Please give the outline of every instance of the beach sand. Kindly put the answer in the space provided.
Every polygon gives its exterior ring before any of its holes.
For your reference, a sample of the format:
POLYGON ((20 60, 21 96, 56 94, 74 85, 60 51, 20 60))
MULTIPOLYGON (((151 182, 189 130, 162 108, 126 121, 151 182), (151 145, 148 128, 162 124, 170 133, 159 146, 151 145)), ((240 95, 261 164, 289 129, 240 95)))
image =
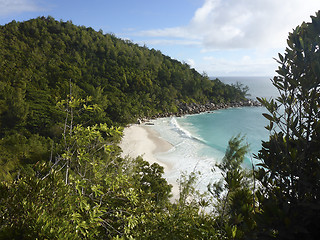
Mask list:
MULTIPOLYGON (((146 125, 142 124, 143 125, 133 125, 124 129, 124 135, 121 142, 119 146, 120 146, 123 151, 121 155, 123 157, 128 157, 135 158, 139 156, 142 156, 144 160, 149 162, 150 164, 157 163, 164 168, 165 173, 168 173, 173 170, 171 165, 162 161, 158 160, 155 155, 158 153, 168 152, 173 146, 168 142, 161 138, 157 132, 146 125)), ((173 196, 172 199, 177 199, 179 194, 178 187, 177 183, 168 181, 173 187, 172 192, 173 196)))

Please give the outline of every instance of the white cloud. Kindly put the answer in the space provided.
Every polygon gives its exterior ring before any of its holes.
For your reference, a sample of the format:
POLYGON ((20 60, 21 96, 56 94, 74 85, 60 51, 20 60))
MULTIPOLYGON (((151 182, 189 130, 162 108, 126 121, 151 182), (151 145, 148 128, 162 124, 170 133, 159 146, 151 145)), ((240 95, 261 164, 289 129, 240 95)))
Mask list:
POLYGON ((232 75, 236 76, 255 75, 274 75, 277 68, 277 63, 272 59, 277 56, 277 52, 283 52, 287 44, 286 41, 289 32, 304 21, 309 23, 311 20, 310 16, 315 14, 320 8, 320 0, 210 0, 203 0, 203 4, 194 13, 192 18, 184 25, 176 26, 171 28, 153 29, 134 33, 143 41, 154 46, 175 49, 168 52, 185 61, 200 72, 204 71, 210 75, 221 76, 232 75), (176 47, 171 46, 185 47, 185 51, 175 51, 176 47))
POLYGON ((172 28, 168 28, 151 30, 141 31, 135 35, 141 36, 158 37, 167 37, 184 38, 192 38, 190 39, 198 38, 190 34, 189 31, 187 28, 179 27, 176 27, 172 28))
POLYGON ((258 57, 244 56, 239 58, 235 57, 231 59, 227 58, 211 56, 206 56, 200 64, 195 66, 195 67, 201 71, 206 71, 209 76, 227 76, 225 75, 232 76, 266 76, 273 75, 276 68, 277 64, 272 58, 266 57, 258 57))
POLYGON ((32 12, 40 10, 41 8, 38 6, 36 4, 33 0, 0 0, 0 17, 5 17, 11 14, 15 13, 28 12, 32 12))
POLYGON ((140 41, 138 41, 139 44, 144 45, 144 44, 149 45, 155 45, 170 46, 174 45, 185 46, 200 46, 201 44, 201 42, 197 41, 190 39, 192 40, 186 39, 164 39, 160 38, 162 39, 151 39, 140 41))
POLYGON ((187 59, 186 63, 189 64, 193 69, 195 66, 195 60, 190 58, 191 59, 187 59))
POLYGON ((201 23, 205 22, 208 17, 210 14, 214 9, 218 3, 220 1, 214 0, 216 1, 212 0, 214 1, 205 1, 204 5, 196 11, 194 16, 193 21, 201 24, 201 23))
POLYGON ((282 48, 285 46, 287 37, 289 32, 304 21, 310 21, 310 15, 314 15, 316 11, 320 10, 320 0, 228 0, 205 0, 203 6, 197 9, 193 17, 186 26, 179 26, 172 28, 157 29, 139 32, 140 36, 156 37, 177 38, 201 41, 203 48, 207 50, 226 49, 261 48, 282 48))

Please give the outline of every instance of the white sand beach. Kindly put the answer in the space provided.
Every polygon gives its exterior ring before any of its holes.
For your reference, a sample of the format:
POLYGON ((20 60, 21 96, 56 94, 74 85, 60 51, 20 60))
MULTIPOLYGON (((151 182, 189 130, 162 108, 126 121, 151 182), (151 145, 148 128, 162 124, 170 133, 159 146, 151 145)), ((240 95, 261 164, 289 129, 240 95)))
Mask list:
MULTIPOLYGON (((146 125, 142 124, 143 125, 133 125, 124 129, 124 135, 120 144, 123 151, 121 155, 123 157, 129 156, 130 157, 135 158, 139 156, 142 156, 144 160, 148 161, 150 164, 157 163, 163 167, 165 172, 167 173, 173 170, 171 165, 167 163, 158 160, 155 155, 158 153, 168 152, 173 146, 168 142, 161 138, 157 132, 146 125)), ((169 182, 173 187, 172 191, 173 195, 173 199, 176 199, 178 195, 178 187, 176 182, 169 182)))

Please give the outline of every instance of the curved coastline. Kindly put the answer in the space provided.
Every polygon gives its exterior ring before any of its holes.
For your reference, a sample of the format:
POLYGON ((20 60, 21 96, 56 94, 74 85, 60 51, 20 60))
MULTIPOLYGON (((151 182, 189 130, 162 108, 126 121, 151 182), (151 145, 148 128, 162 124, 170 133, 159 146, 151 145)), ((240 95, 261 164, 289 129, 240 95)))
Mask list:
MULTIPOLYGON (((170 163, 162 161, 155 156, 159 153, 165 153, 169 151, 173 148, 172 144, 160 137, 159 133, 147 125, 145 124, 135 124, 129 126, 124 129, 123 136, 120 146, 123 151, 121 155, 123 157, 127 157, 135 158, 139 156, 142 156, 144 160, 150 163, 150 164, 157 163, 164 168, 164 173, 169 173, 175 170, 170 163)), ((178 186, 176 181, 171 181, 167 179, 168 183, 173 186, 172 192, 173 196, 173 199, 177 199, 179 193, 178 186)))
POLYGON ((141 156, 147 161, 151 164, 156 163, 164 167, 165 171, 170 171, 172 168, 172 166, 168 164, 158 160, 155 156, 155 154, 169 151, 173 146, 168 142, 161 138, 158 133, 154 130, 145 125, 139 125, 135 124, 128 127, 124 129, 124 134, 121 142, 119 146, 120 146, 123 152, 122 152, 121 156, 124 157, 128 156, 134 158, 141 156))
MULTIPOLYGON (((201 188, 205 189, 207 185, 207 181, 208 175, 212 179, 219 179, 219 173, 213 175, 211 171, 211 166, 213 162, 217 161, 216 157, 205 157, 200 161, 194 161, 194 157, 193 155, 196 151, 197 147, 193 143, 191 148, 179 147, 176 146, 177 142, 175 137, 168 142, 167 138, 162 138, 162 130, 159 131, 158 119, 167 119, 167 117, 164 118, 157 118, 157 120, 149 120, 139 121, 141 124, 134 124, 124 129, 124 134, 120 146, 123 150, 122 157, 128 156, 134 158, 141 156, 151 164, 156 162, 157 163, 164 168, 164 176, 168 182, 173 186, 172 193, 173 191, 173 199, 177 199, 179 195, 179 190, 177 182, 179 178, 179 173, 191 172, 195 169, 199 170, 202 174, 198 182, 203 182, 201 188), (176 155, 177 151, 185 155, 181 158, 171 158, 176 155), (157 127, 155 128, 154 123, 157 127)), ((206 144, 205 142, 200 140, 196 137, 192 137, 190 133, 185 133, 178 125, 175 127, 184 132, 182 138, 186 135, 187 139, 181 139, 184 141, 194 140, 202 144, 206 144)), ((173 131, 170 136, 175 135, 173 131)))

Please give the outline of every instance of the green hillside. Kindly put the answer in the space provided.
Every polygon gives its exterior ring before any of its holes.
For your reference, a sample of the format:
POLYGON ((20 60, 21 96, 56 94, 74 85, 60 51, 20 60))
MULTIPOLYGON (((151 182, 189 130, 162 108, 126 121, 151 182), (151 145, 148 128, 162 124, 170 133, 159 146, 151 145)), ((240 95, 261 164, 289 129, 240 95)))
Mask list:
POLYGON ((188 66, 170 58, 155 50, 139 46, 129 41, 119 39, 113 35, 95 31, 91 28, 74 26, 71 22, 59 22, 50 17, 46 18, 42 17, 21 23, 13 22, 0 27, 0 46, 1 114, 1 129, 11 129, 17 126, 23 126, 32 132, 48 133, 56 121, 57 113, 54 107, 58 100, 65 99, 70 90, 70 81, 72 85, 72 94, 77 97, 92 96, 92 102, 98 104, 102 111, 99 116, 94 116, 91 121, 123 124, 133 121, 136 117, 152 115, 161 112, 176 112, 176 101, 205 103, 210 100, 215 102, 236 100, 242 97, 237 88, 225 85, 218 81, 211 81, 188 66), (11 99, 14 92, 15 99, 11 99))
POLYGON ((161 113, 178 111, 177 104, 183 102, 189 103, 193 102, 204 103, 209 101, 218 102, 224 102, 240 100, 244 98, 244 94, 239 87, 226 85, 218 80, 212 81, 190 68, 187 64, 183 64, 164 55, 159 51, 149 49, 118 38, 113 35, 95 31, 91 28, 75 26, 70 22, 57 21, 51 17, 43 17, 23 22, 12 22, 0 28, 0 135, 2 139, 0 143, 1 152, 0 161, 6 174, 21 165, 33 164, 41 159, 48 159, 52 148, 52 140, 56 143, 60 141, 65 123, 66 108, 58 106, 59 102, 69 99, 85 99, 85 104, 95 106, 95 111, 81 111, 73 116, 73 125, 80 124, 88 126, 102 123, 106 123, 110 126, 123 126, 128 123, 133 122, 140 117, 146 117, 161 113))
POLYGON ((121 150, 118 146, 124 125, 134 121, 139 117, 146 117, 161 113, 179 112, 178 106, 198 105, 202 103, 221 103, 241 101, 245 98, 246 89, 239 85, 226 85, 217 79, 212 81, 184 64, 165 56, 158 51, 149 49, 85 27, 78 27, 69 22, 59 22, 50 17, 33 19, 22 23, 12 22, 0 28, 0 239, 151 239, 204 239, 236 239, 240 240, 251 239, 319 239, 320 229, 320 73, 320 11, 307 23, 303 23, 290 33, 287 41, 288 45, 283 55, 279 54, 277 75, 271 81, 280 93, 277 99, 258 99, 269 113, 262 114, 268 120, 269 140, 262 142, 261 151, 254 157, 261 163, 250 171, 241 167, 249 147, 240 135, 230 139, 225 155, 212 171, 219 170, 222 174, 218 181, 214 173, 206 193, 197 192, 197 172, 179 178, 179 197, 174 202, 170 201, 171 187, 163 177, 164 168, 155 163, 151 165, 140 157, 133 159, 120 157, 121 150))

